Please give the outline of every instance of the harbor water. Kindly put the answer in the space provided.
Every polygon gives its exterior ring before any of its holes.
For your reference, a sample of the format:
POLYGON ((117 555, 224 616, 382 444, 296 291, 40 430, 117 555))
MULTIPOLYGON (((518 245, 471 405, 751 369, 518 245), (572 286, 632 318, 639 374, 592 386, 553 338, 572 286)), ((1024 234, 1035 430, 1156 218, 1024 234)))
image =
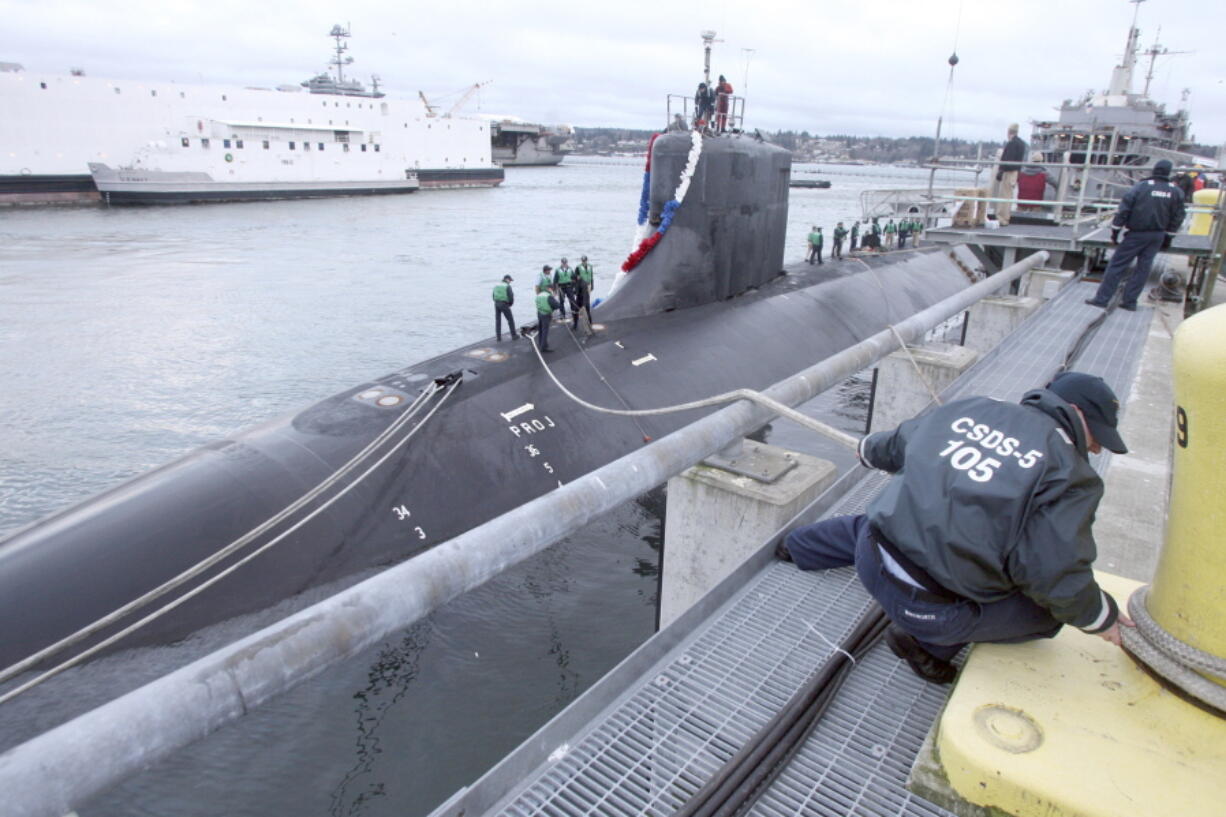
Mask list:
MULTIPOLYGON (((531 287, 542 264, 589 255, 601 296, 630 248, 642 175, 642 159, 571 157, 559 168, 509 168, 503 187, 383 197, 132 209, 13 209, 0 215, 0 537, 199 447, 411 363, 492 335, 491 287, 504 273, 513 275, 517 318, 531 319, 531 287)), ((482 773, 653 633, 664 498, 659 489, 624 507, 356 659, 333 668, 78 809, 81 815, 422 815, 482 773)), ((0 750, 283 614, 284 606, 219 626, 180 646, 118 653, 0 708, 0 750)), ((862 190, 926 185, 927 173, 917 169, 801 165, 797 178, 829 178, 831 189, 791 191, 786 264, 801 262, 809 226, 853 221, 862 190)), ((868 383, 861 376, 817 399, 808 409, 852 433, 863 429, 868 383)), ((796 428, 779 422, 765 433, 773 442, 830 456, 827 446, 796 428)))

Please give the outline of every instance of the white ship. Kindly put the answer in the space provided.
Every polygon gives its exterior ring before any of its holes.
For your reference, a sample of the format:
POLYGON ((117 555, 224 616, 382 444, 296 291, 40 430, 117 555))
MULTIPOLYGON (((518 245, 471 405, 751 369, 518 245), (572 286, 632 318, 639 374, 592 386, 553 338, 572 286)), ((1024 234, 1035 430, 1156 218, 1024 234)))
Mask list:
POLYGON ((491 117, 491 138, 494 160, 503 166, 557 166, 573 148, 572 138, 575 131, 568 124, 552 127, 529 123, 513 117, 491 117))
MULTIPOLYGON (((335 77, 324 73, 301 84, 271 89, 116 80, 82 76, 33 74, 10 64, 0 64, 0 148, 0 203, 96 202, 100 197, 89 166, 100 165, 98 178, 116 184, 142 181, 143 201, 198 200, 202 197, 173 195, 203 182, 204 173, 214 185, 231 185, 236 198, 258 197, 244 185, 266 181, 270 198, 280 194, 333 195, 497 185, 505 176, 492 157, 489 124, 478 118, 432 118, 418 99, 390 97, 343 76, 346 31, 337 25, 330 34, 336 39, 335 77), (173 182, 169 189, 158 190, 159 181, 173 182)), ((111 189, 113 202, 121 192, 111 189)))

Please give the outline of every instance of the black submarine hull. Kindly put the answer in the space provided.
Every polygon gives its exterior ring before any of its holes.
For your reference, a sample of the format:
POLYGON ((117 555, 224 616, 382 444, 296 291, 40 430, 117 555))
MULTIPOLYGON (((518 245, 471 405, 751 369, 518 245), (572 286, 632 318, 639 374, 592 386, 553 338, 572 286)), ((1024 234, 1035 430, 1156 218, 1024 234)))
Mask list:
MULTIPOLYGON (((661 437, 711 410, 638 418, 614 417, 579 407, 555 387, 525 339, 497 344, 486 340, 365 383, 294 414, 211 445, 19 532, 0 545, 0 667, 7 667, 138 597, 252 530, 323 482, 395 422, 409 402, 436 379, 460 373, 459 384, 423 408, 438 408, 394 455, 360 479, 356 476, 391 446, 390 442, 327 493, 154 606, 176 597, 301 520, 343 488, 345 493, 265 553, 121 642, 121 647, 174 641, 212 623, 268 606, 311 587, 411 557, 661 437)), ((687 401, 740 387, 764 388, 958 291, 969 283, 947 252, 918 251, 818 267, 780 270, 789 163, 782 151, 743 137, 708 137, 688 195, 663 240, 593 314, 600 331, 583 339, 554 323, 549 364, 566 387, 590 402, 617 408, 650 408, 687 401)), ((672 179, 687 143, 658 139, 653 161, 672 179)), ((652 209, 657 213, 672 190, 667 183, 657 192, 653 180, 652 209)))

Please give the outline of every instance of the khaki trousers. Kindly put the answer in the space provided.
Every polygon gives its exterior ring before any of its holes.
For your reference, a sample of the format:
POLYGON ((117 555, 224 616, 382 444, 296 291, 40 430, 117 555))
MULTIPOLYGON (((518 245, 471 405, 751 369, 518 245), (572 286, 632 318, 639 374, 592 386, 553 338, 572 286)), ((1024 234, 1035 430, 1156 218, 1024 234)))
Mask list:
MULTIPOLYGON (((1016 195, 1016 187, 1018 175, 1018 171, 1003 172, 1001 179, 997 182, 993 197, 1003 199, 1013 199, 1016 195)), ((1002 225, 1008 225, 1011 219, 1012 201, 1008 202, 994 202, 994 208, 998 223, 1002 225)))

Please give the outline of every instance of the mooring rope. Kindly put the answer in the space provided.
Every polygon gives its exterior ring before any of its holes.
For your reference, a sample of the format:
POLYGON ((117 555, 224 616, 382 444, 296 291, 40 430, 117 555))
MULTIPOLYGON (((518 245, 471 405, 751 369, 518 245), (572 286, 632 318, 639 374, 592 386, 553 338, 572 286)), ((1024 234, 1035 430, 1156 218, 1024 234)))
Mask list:
MULTIPOLYGON (((10 679, 57 653, 75 644, 189 581, 243 547, 315 498, 360 464, 375 449, 408 423, 428 400, 443 389, 432 383, 398 418, 357 454, 321 483, 277 514, 223 548, 138 598, 70 635, 0 672, 0 682, 10 679)), ((422 419, 375 462, 343 488, 275 537, 207 580, 130 625, 25 683, 0 695, 0 705, 79 663, 176 608, 282 541, 349 492, 405 445, 443 404, 459 384, 459 379, 448 384, 442 396, 422 419)))
POLYGON ((691 410, 744 400, 750 401, 788 418, 853 450, 857 449, 860 442, 858 438, 808 416, 759 392, 748 389, 740 389, 685 403, 648 409, 617 409, 597 405, 580 398, 563 385, 544 358, 537 343, 533 340, 532 347, 540 363, 550 378, 569 399, 584 407, 597 412, 627 417, 654 416, 691 410))

